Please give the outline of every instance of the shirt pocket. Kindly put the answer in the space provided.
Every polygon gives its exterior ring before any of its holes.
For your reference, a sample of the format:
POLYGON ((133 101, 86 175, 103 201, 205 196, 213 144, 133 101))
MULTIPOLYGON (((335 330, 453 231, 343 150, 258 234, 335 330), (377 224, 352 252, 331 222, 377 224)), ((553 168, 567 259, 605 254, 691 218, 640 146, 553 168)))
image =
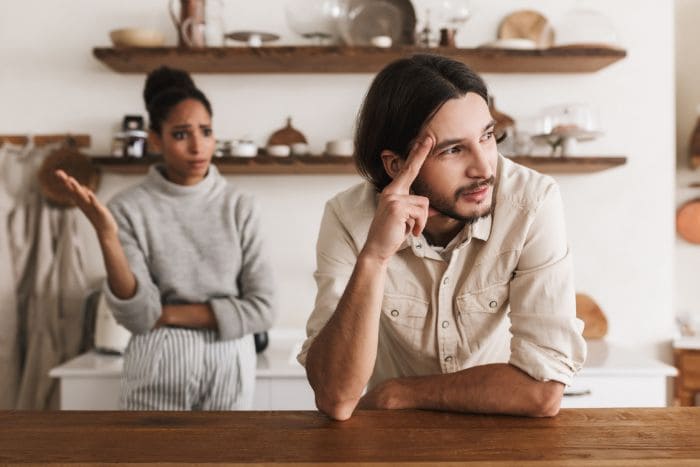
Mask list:
POLYGON ((416 297, 389 294, 385 294, 382 304, 382 323, 390 330, 392 334, 410 347, 416 349, 420 348, 421 337, 426 326, 426 321, 428 314, 429 302, 423 299, 416 297))
POLYGON ((461 330, 462 338, 465 339, 471 353, 477 351, 492 335, 504 318, 509 302, 509 282, 493 285, 477 291, 466 293, 457 297, 456 302, 461 330))

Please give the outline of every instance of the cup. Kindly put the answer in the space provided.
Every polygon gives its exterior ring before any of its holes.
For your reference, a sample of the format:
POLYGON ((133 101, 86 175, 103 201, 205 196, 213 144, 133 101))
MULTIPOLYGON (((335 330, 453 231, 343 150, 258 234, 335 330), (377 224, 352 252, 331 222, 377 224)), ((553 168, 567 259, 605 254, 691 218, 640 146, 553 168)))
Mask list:
POLYGON ((309 147, 307 143, 298 142, 300 143, 295 143, 291 144, 291 151, 292 155, 299 156, 307 155, 309 152, 309 147))
POLYGON ((352 157, 354 153, 354 144, 353 140, 349 139, 342 139, 336 140, 328 141, 326 145, 326 154, 330 156, 335 156, 352 157))
POLYGON ((286 157, 290 155, 291 150, 290 146, 286 145, 278 144, 268 145, 266 149, 267 154, 271 156, 278 157, 286 157))
POLYGON ((258 153, 258 149, 256 144, 251 141, 239 140, 232 142, 230 148, 230 152, 232 156, 237 157, 255 157, 258 153))

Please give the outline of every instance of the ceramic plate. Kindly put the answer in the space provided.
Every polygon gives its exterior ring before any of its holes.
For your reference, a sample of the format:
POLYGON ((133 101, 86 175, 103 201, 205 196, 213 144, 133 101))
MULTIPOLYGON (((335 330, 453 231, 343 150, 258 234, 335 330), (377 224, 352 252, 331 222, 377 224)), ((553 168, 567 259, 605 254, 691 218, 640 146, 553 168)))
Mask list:
POLYGON ((410 0, 348 0, 345 18, 340 20, 339 27, 341 37, 346 45, 355 46, 367 46, 372 45, 372 38, 378 36, 387 36, 391 37, 393 45, 408 45, 414 43, 414 35, 416 24, 415 12, 410 0))

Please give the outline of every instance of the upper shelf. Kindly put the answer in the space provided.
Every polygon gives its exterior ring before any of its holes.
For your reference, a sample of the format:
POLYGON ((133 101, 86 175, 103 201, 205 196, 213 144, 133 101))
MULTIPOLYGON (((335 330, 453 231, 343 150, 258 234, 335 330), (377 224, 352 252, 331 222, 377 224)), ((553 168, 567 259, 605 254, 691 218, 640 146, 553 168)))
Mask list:
MULTIPOLYGON (((266 156, 260 156, 253 158, 238 158, 234 157, 214 158, 213 161, 222 173, 240 175, 271 175, 292 174, 302 175, 319 174, 334 175, 357 174, 353 158, 349 157, 315 156, 276 157, 266 156)), ((514 156, 509 158, 520 164, 534 169, 542 173, 555 174, 576 174, 597 172, 626 164, 626 157, 622 156, 609 157, 591 156, 559 157, 537 156, 514 156)), ((108 172, 124 174, 141 174, 146 172, 150 164, 158 159, 149 158, 132 160, 119 157, 93 157, 93 162, 108 172)))
POLYGON ((527 50, 480 48, 473 49, 441 47, 428 49, 412 46, 406 46, 384 49, 372 47, 316 46, 267 46, 258 48, 242 47, 228 47, 193 49, 186 49, 171 47, 147 48, 93 48, 94 56, 116 71, 126 73, 146 73, 163 64, 195 73, 376 73, 391 61, 418 53, 436 53, 464 62, 476 71, 483 73, 570 73, 595 72, 624 58, 627 52, 621 49, 595 46, 557 47, 539 50, 527 50))

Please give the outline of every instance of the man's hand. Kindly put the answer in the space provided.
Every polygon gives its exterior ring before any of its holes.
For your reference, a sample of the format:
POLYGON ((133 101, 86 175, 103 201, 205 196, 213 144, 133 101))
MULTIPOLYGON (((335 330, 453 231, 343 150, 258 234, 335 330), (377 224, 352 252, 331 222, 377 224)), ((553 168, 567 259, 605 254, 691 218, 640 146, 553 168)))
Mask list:
POLYGON ((432 149, 434 142, 431 137, 426 137, 414 145, 401 171, 381 193, 375 215, 369 231, 367 240, 361 254, 386 262, 394 255, 410 231, 417 237, 423 230, 429 216, 429 203, 428 198, 410 194, 410 187, 417 177, 424 162, 432 149))
POLYGON ((363 396, 360 400, 357 407, 358 409, 373 410, 388 410, 413 408, 404 387, 398 379, 390 379, 381 383, 363 396))

